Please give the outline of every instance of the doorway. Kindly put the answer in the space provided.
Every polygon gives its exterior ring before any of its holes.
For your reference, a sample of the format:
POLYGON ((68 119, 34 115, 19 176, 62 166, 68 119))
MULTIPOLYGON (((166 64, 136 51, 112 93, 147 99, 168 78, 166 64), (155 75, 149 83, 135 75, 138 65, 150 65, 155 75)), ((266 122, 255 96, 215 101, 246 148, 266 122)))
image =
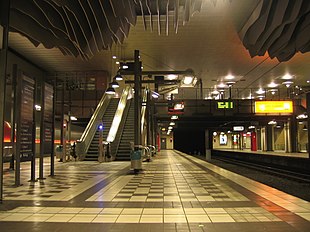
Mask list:
POLYGON ((161 150, 166 150, 167 148, 166 138, 161 138, 161 150))

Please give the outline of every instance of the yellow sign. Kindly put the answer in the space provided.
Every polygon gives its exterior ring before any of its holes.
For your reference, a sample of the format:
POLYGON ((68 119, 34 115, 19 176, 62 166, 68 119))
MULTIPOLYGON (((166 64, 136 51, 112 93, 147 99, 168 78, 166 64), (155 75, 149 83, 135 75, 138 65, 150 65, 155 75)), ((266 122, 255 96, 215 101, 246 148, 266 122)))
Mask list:
POLYGON ((255 113, 293 113, 293 102, 291 101, 256 101, 255 104, 255 113))
POLYGON ((232 109, 233 107, 233 102, 218 102, 218 109, 226 109, 224 108, 228 109, 232 109))

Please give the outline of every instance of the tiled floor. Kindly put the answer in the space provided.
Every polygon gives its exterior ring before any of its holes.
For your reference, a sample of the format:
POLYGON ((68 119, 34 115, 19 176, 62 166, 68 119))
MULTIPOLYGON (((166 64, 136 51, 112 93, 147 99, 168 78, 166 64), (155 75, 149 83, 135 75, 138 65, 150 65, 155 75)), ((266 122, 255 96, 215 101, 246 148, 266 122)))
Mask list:
POLYGON ((4 201, 0 208, 0 225, 1 231, 93 231, 216 231, 220 232, 233 231, 310 231, 310 203, 267 186, 251 180, 177 151, 162 151, 149 163, 143 163, 143 172, 134 176, 129 169, 131 163, 125 162, 102 163, 82 162, 56 163, 55 177, 50 177, 34 183, 28 182, 29 170, 24 162, 21 169, 23 186, 13 187, 14 175, 10 172, 6 172, 4 178, 4 201))

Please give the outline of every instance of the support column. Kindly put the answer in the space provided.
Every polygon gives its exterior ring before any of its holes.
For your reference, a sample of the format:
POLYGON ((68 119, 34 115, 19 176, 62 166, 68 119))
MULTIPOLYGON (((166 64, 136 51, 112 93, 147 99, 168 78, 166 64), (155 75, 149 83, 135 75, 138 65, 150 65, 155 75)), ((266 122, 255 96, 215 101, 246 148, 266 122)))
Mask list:
POLYGON ((44 176, 44 142, 45 144, 44 137, 45 128, 44 121, 45 106, 44 101, 45 96, 44 92, 45 88, 45 83, 43 78, 42 80, 40 80, 40 102, 41 107, 40 120, 40 145, 39 164, 39 179, 41 180, 45 179, 44 176))
POLYGON ((151 101, 150 93, 150 89, 147 89, 147 93, 146 108, 146 113, 147 117, 146 117, 147 133, 147 144, 145 145, 150 145, 152 144, 152 140, 151 135, 152 135, 151 128, 151 120, 152 122, 151 115, 151 110, 150 99, 151 101))
POLYGON ((134 92, 134 118, 135 116, 134 125, 134 145, 140 145, 141 143, 141 103, 140 99, 141 93, 141 65, 139 59, 139 51, 135 49, 134 56, 134 92))
POLYGON ((54 171, 55 167, 55 156, 54 152, 55 138, 55 116, 56 108, 57 90, 57 77, 55 77, 53 85, 53 109, 52 113, 53 117, 52 122, 52 130, 51 137, 52 142, 51 144, 52 148, 51 149, 50 166, 50 176, 54 176, 55 175, 54 171))
POLYGON ((267 144, 266 139, 266 127, 261 127, 261 142, 260 140, 261 144, 261 149, 262 151, 266 151, 266 142, 267 144))
POLYGON ((4 146, 3 142, 4 134, 4 125, 5 99, 6 86, 7 66, 7 62, 8 44, 9 22, 10 0, 0 0, 0 23, 1 29, 0 40, 2 41, 0 45, 0 125, 0 180, 0 203, 2 203, 3 195, 3 150, 4 146))
POLYGON ((267 147, 266 151, 273 151, 273 125, 267 125, 266 130, 266 144, 267 142, 266 146, 267 144, 266 149, 267 147))
POLYGON ((310 143, 310 127, 309 129, 310 123, 310 94, 309 91, 306 95, 307 112, 308 117, 307 120, 308 131, 307 129, 308 139, 307 149, 309 156, 308 154, 308 158, 310 158, 310 151, 309 147, 310 143))
POLYGON ((285 152, 287 153, 292 152, 292 146, 291 148, 292 141, 291 141, 292 139, 290 127, 290 121, 284 123, 284 134, 285 148, 285 152))
POLYGON ((213 148, 213 141, 212 139, 213 137, 211 133, 213 132, 209 130, 205 130, 205 142, 206 156, 206 160, 211 160, 211 151, 213 148))

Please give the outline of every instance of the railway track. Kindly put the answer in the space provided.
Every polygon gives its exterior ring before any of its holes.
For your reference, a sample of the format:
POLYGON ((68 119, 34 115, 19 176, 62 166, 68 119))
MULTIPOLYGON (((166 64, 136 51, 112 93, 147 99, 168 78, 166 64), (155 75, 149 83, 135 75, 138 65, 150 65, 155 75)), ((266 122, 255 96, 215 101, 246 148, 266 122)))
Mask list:
POLYGON ((256 170, 262 172, 278 176, 292 180, 305 183, 310 183, 310 176, 309 174, 301 173, 296 172, 266 165, 259 164, 243 161, 221 157, 212 157, 212 159, 213 159, 228 163, 245 167, 247 168, 256 170))

